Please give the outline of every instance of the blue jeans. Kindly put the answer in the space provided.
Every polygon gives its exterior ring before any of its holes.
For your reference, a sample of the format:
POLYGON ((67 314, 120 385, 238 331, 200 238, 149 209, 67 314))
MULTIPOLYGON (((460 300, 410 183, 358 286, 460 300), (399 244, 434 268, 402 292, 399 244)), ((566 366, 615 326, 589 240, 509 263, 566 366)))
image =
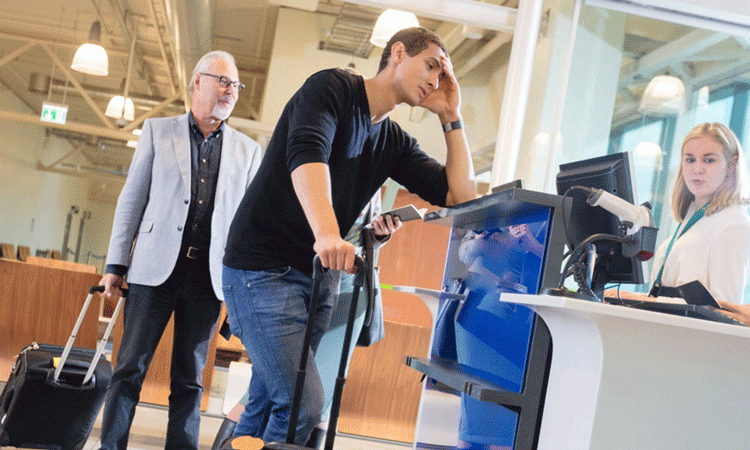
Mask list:
MULTIPOLYGON (((253 364, 253 374, 248 391, 248 402, 234 432, 235 436, 252 436, 260 438, 267 442, 285 442, 288 422, 307 319, 312 287, 312 277, 290 267, 253 271, 235 269, 223 266, 223 288, 231 330, 243 343, 253 364)), ((305 443, 312 429, 320 420, 324 402, 324 394, 320 376, 314 360, 314 353, 323 334, 328 326, 338 291, 339 272, 330 271, 325 274, 321 288, 309 354, 295 443, 301 445, 305 443)))

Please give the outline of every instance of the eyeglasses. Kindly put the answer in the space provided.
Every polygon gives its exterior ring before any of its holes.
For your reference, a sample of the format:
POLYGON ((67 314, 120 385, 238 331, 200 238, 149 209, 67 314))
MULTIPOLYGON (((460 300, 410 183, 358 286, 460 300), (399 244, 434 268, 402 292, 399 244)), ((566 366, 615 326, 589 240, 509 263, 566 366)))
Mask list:
POLYGON ((218 76, 213 74, 205 73, 199 73, 202 75, 209 76, 217 79, 219 84, 223 88, 227 88, 232 84, 239 94, 245 87, 245 85, 239 81, 233 81, 229 78, 225 76, 218 76))

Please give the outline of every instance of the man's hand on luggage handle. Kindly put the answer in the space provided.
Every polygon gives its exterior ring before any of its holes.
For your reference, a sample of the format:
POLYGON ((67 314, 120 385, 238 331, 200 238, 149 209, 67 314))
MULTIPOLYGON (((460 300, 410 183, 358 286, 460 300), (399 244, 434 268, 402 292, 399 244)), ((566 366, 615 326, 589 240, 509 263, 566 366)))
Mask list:
POLYGON ((107 298, 116 298, 122 295, 119 289, 123 283, 123 277, 110 273, 104 274, 98 285, 105 286, 105 291, 99 295, 101 295, 107 298))
POLYGON ((313 248, 320 258, 322 266, 331 270, 342 270, 348 273, 354 273, 355 268, 354 261, 355 251, 353 245, 339 236, 335 235, 328 235, 316 240, 313 248))

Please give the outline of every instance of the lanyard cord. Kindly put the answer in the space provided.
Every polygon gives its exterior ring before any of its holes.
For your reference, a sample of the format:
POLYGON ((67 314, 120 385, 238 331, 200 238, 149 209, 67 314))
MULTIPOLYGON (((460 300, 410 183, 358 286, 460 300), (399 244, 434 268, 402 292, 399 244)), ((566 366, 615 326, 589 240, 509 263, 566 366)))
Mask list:
POLYGON ((666 251, 662 265, 654 283, 654 287, 659 287, 661 284, 661 278, 663 273, 667 258, 676 239, 681 236, 700 219, 704 216, 707 205, 706 204, 695 212, 690 218, 687 223, 684 224, 684 227, 677 229, 670 242, 666 251))

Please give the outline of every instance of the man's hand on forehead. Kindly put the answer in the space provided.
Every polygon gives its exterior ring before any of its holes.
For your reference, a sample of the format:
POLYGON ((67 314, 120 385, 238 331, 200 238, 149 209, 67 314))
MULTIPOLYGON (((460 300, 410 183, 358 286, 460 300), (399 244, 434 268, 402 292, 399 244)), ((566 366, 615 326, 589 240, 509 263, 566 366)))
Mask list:
POLYGON ((442 80, 448 77, 448 70, 452 70, 452 68, 450 60, 450 56, 446 53, 444 56, 440 58, 439 63, 442 70, 440 75, 440 79, 442 80))

